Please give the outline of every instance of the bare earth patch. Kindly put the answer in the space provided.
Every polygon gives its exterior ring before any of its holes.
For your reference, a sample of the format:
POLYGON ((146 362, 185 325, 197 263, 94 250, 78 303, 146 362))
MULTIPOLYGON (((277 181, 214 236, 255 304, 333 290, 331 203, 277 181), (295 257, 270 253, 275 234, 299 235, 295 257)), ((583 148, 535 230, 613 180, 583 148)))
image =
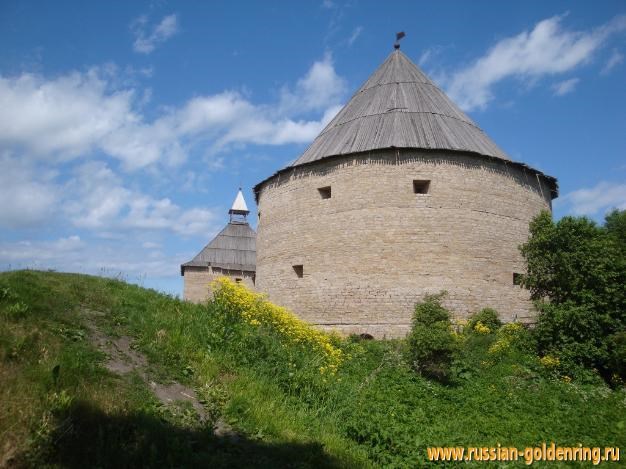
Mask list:
MULTIPOLYGON (((174 381, 168 384, 159 383, 148 375, 148 361, 145 355, 133 347, 133 339, 127 335, 116 338, 109 337, 100 330, 96 322, 96 318, 105 314, 96 311, 84 310, 85 325, 89 330, 91 343, 108 356, 105 366, 111 372, 122 375, 135 371, 149 386, 157 399, 166 406, 171 406, 181 401, 190 403, 197 414, 201 422, 206 422, 208 416, 205 409, 198 399, 197 395, 193 389, 178 382, 174 381)), ((220 418, 214 426, 214 432, 216 436, 228 436, 236 438, 235 434, 230 426, 220 418)))

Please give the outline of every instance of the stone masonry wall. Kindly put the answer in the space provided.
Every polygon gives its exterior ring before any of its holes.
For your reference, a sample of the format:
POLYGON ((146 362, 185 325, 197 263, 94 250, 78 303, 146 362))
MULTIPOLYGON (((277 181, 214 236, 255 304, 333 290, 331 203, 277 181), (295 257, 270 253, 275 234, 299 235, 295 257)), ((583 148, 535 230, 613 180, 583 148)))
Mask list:
POLYGON ((289 308, 312 323, 346 333, 370 333, 378 337, 400 337, 409 330, 414 304, 427 293, 449 292, 444 303, 461 319, 484 307, 494 307, 505 320, 531 321, 533 314, 528 292, 513 284, 513 274, 526 271, 518 246, 527 240, 529 221, 542 210, 551 210, 550 188, 544 178, 520 167, 470 154, 428 152, 417 150, 387 150, 364 155, 328 159, 275 176, 261 187, 258 203, 260 213, 257 238, 257 289, 268 294, 271 301, 289 308), (429 193, 414 194, 413 180, 430 180, 429 193), (331 198, 323 199, 317 188, 331 186, 331 198), (303 278, 298 277, 293 265, 303 265, 303 278))
POLYGON ((209 286, 212 281, 221 276, 227 276, 232 280, 241 279, 241 282, 251 289, 255 289, 255 273, 246 271, 233 271, 216 268, 200 267, 184 267, 184 299, 190 301, 198 303, 205 301, 213 296, 209 286))

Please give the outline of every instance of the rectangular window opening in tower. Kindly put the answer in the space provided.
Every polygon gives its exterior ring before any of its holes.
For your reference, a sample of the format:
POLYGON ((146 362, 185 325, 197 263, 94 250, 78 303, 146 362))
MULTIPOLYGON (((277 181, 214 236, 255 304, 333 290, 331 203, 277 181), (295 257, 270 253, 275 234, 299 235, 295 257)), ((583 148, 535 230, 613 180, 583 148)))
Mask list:
POLYGON ((318 191, 322 199, 330 199, 331 197, 331 186, 328 186, 324 187, 318 188, 318 191))
POLYGON ((298 278, 303 278, 303 265, 293 265, 292 267, 298 278))
POLYGON ((416 194, 428 194, 430 185, 430 180, 413 180, 413 192, 416 194))
POLYGON ((523 275, 519 273, 513 273, 513 284, 518 286, 523 284, 522 283, 523 275))

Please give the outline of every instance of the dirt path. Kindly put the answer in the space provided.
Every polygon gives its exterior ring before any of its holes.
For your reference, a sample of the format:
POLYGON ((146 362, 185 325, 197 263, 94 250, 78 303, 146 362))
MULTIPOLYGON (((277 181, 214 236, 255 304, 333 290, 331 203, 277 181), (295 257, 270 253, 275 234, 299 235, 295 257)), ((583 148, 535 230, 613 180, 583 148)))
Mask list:
MULTIPOLYGON (((89 330, 91 343, 107 355, 106 368, 114 373, 122 375, 135 371, 150 387, 156 398, 164 405, 171 406, 181 401, 190 403, 202 423, 206 422, 208 417, 204 406, 200 403, 194 390, 189 387, 175 381, 168 384, 160 383, 150 377, 148 370, 148 360, 144 354, 133 348, 133 339, 128 336, 121 336, 117 338, 110 337, 103 333, 97 324, 97 318, 105 315, 95 311, 83 310, 85 325, 89 330)), ((236 436, 230 426, 220 418, 214 426, 214 433, 218 436, 236 436)))

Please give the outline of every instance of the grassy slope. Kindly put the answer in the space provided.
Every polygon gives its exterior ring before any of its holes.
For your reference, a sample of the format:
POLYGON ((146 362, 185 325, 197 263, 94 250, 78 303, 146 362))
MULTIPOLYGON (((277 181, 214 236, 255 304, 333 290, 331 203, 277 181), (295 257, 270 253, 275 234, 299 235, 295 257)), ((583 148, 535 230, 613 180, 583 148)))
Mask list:
POLYGON ((445 387, 417 377, 404 362, 401 342, 384 341, 341 344, 350 356, 334 379, 321 378, 313 365, 314 359, 284 346, 262 328, 241 334, 217 319, 216 307, 191 305, 151 291, 117 281, 78 275, 27 271, 0 274, 0 292, 6 287, 11 293, 0 302, 0 398, 4 404, 0 411, 0 463, 13 456, 11 464, 39 465, 43 462, 69 467, 143 465, 153 466, 248 465, 273 467, 289 465, 307 467, 412 466, 425 464, 425 446, 446 445, 515 445, 520 447, 555 441, 560 445, 626 446, 626 398, 624 391, 612 391, 601 385, 577 385, 544 378, 529 366, 468 356, 472 376, 462 385, 445 387), (152 374, 162 380, 175 379, 196 388, 213 420, 201 424, 187 408, 176 411, 161 406, 138 375, 115 376, 102 366, 105 357, 90 346, 84 326, 84 310, 103 311, 100 327, 111 334, 128 334, 135 338, 138 348, 148 356, 152 374), (220 415, 243 435, 238 441, 212 436, 211 426, 220 415), (59 364, 58 378, 52 370, 59 364))

